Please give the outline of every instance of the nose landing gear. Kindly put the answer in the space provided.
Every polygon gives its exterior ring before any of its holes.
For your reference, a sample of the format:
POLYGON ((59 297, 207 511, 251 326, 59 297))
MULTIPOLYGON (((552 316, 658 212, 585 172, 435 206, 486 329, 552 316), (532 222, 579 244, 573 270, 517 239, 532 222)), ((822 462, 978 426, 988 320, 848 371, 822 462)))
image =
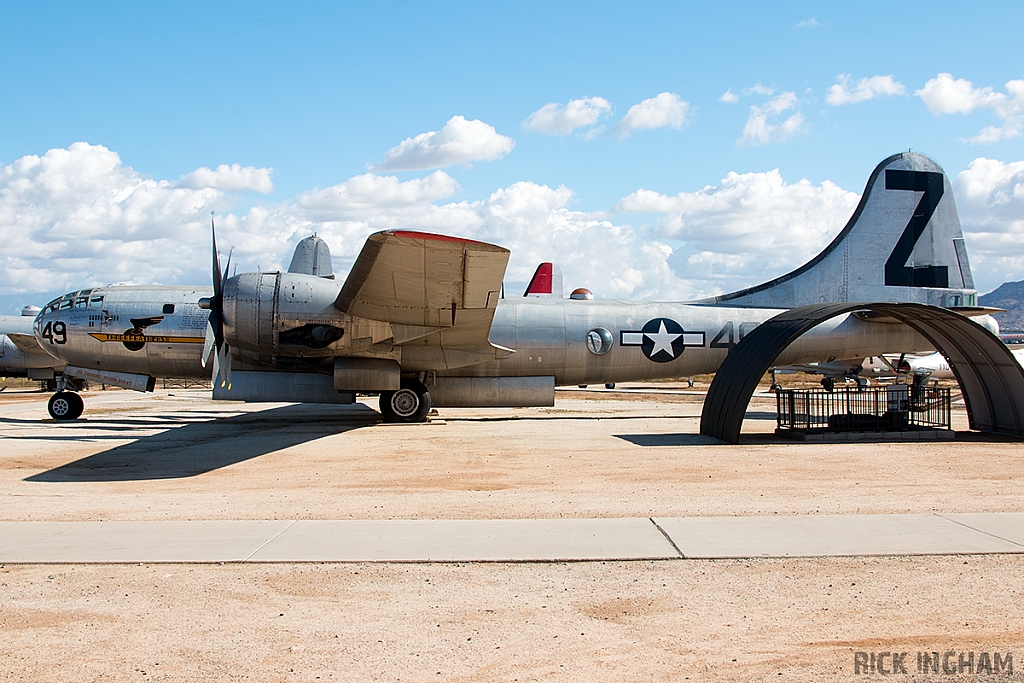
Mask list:
POLYGON ((69 421, 78 419, 82 415, 84 408, 84 402, 82 398, 77 392, 85 389, 85 381, 65 376, 58 376, 56 383, 57 392, 48 400, 48 412, 53 419, 60 421, 69 421))

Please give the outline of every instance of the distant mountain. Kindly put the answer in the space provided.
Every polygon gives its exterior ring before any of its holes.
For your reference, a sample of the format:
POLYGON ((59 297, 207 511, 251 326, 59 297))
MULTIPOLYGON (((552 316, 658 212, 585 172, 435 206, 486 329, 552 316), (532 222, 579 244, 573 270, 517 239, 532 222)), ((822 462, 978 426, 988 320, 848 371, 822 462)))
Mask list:
POLYGON ((993 291, 978 298, 980 305, 1006 309, 1006 313, 1000 313, 993 316, 999 323, 1002 332, 1024 331, 1024 281, 1005 283, 993 291))

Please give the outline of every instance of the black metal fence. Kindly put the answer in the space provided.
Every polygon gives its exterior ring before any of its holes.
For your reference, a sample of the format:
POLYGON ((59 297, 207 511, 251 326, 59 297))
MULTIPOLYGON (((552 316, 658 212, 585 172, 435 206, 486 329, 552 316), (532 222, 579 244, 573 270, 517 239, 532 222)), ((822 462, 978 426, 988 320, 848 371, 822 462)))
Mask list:
POLYGON ((949 388, 908 384, 838 389, 831 392, 819 389, 782 389, 777 392, 777 429, 812 432, 866 432, 899 431, 923 429, 951 429, 951 392, 949 388))
POLYGON ((173 388, 178 388, 185 389, 194 388, 207 389, 212 388, 212 382, 208 379, 180 379, 162 378, 162 388, 166 389, 173 388))

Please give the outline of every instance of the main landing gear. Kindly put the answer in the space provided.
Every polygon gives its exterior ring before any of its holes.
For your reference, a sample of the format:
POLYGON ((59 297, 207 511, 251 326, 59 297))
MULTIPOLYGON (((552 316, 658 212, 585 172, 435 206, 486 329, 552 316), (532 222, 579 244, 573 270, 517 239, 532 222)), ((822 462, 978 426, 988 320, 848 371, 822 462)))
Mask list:
POLYGON ((57 378, 57 392, 51 396, 48 402, 48 412, 53 419, 60 421, 69 421, 78 419, 84 411, 84 400, 77 392, 84 389, 84 382, 66 377, 57 378))
POLYGON ((49 398, 48 409, 50 416, 59 421, 66 421, 78 419, 81 415, 84 409, 84 402, 80 395, 71 391, 59 391, 49 398))
POLYGON ((386 422, 397 423, 409 423, 424 422, 431 407, 431 400, 430 395, 423 383, 415 379, 407 378, 401 380, 401 388, 396 391, 389 391, 381 392, 379 402, 380 410, 386 422))

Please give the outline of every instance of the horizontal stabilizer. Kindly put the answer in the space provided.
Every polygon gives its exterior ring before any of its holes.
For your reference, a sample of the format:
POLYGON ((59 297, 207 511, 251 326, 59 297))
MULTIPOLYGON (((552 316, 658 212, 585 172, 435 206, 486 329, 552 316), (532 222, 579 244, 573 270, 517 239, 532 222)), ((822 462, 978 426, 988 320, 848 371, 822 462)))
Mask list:
POLYGON ((12 333, 7 335, 13 344, 21 351, 25 353, 43 353, 44 351, 36 340, 35 336, 28 334, 22 334, 12 333))

